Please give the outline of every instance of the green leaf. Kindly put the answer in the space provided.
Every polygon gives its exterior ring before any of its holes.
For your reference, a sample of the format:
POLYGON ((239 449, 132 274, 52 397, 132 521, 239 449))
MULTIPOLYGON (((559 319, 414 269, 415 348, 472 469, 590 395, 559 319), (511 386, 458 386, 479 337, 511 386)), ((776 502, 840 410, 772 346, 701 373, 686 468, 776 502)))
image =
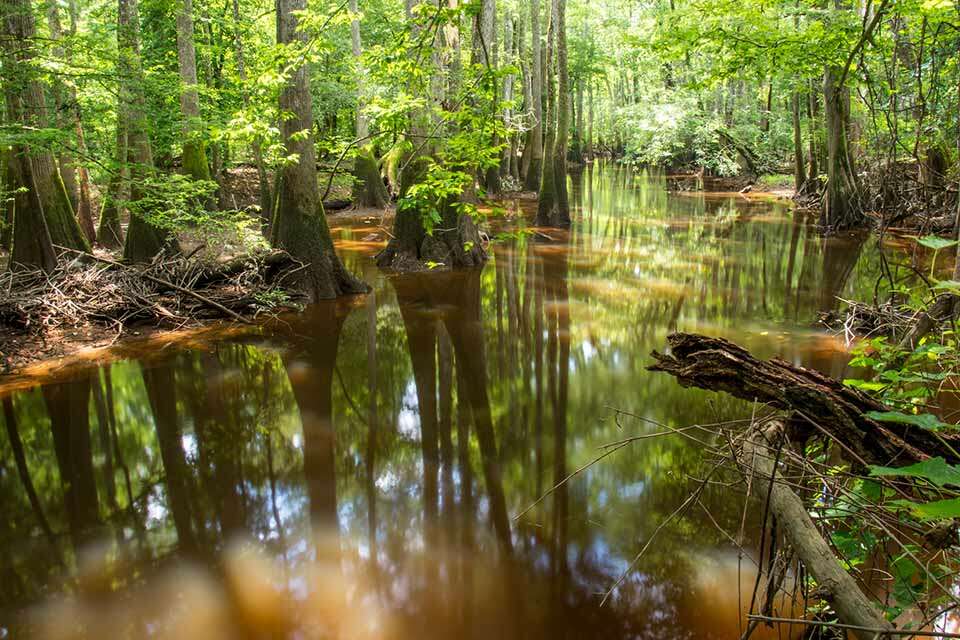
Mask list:
POLYGON ((921 245, 932 249, 939 250, 954 246, 957 244, 957 240, 950 240, 938 237, 939 236, 926 236, 922 237, 918 237, 917 242, 921 245))
POLYGON ((870 475, 874 477, 883 476, 905 476, 925 479, 937 486, 942 487, 948 484, 960 487, 960 467, 948 465, 942 457, 937 457, 907 466, 895 468, 879 466, 871 466, 870 475))
POLYGON ((908 500, 899 500, 894 503, 898 506, 909 509, 914 516, 921 520, 927 521, 932 520, 952 519, 960 516, 960 498, 949 499, 922 503, 913 502, 908 500))
POLYGON ((955 293, 960 293, 960 281, 950 280, 944 280, 936 283, 934 286, 935 289, 946 289, 951 291, 955 293))
POLYGON ((919 415, 907 414, 893 411, 883 412, 871 411, 864 414, 868 418, 876 421, 890 423, 908 424, 929 430, 934 430, 950 426, 942 422, 935 416, 928 414, 917 414, 919 415))

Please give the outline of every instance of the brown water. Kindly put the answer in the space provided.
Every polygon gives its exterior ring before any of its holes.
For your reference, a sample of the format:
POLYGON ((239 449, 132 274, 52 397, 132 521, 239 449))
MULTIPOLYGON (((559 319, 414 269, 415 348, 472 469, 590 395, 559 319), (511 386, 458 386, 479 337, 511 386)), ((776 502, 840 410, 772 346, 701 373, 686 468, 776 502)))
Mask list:
MULTIPOLYGON (((34 634, 52 637, 631 638, 737 638, 753 582, 752 557, 739 558, 731 537, 738 535, 744 502, 734 486, 710 485, 697 505, 663 526, 650 548, 602 607, 601 600, 657 528, 685 500, 708 465, 702 444, 675 435, 637 441, 575 477, 516 521, 516 516, 560 480, 598 455, 604 444, 663 428, 614 412, 615 408, 676 427, 748 416, 752 408, 728 397, 680 388, 672 378, 644 370, 673 329, 726 336, 755 350, 842 376, 847 358, 838 339, 814 328, 817 313, 837 308, 836 296, 871 298, 879 267, 872 246, 819 238, 778 203, 728 195, 669 195, 658 176, 599 167, 572 178, 576 222, 570 231, 527 235, 521 207, 509 202, 493 223, 492 261, 480 272, 386 276, 373 265, 376 225, 357 220, 334 229, 345 262, 375 288, 370 296, 317 307, 254 335, 206 344, 202 349, 151 352, 3 397, 5 435, 0 438, 0 638, 34 634)), ((753 509, 745 527, 745 548, 757 547, 753 509)))

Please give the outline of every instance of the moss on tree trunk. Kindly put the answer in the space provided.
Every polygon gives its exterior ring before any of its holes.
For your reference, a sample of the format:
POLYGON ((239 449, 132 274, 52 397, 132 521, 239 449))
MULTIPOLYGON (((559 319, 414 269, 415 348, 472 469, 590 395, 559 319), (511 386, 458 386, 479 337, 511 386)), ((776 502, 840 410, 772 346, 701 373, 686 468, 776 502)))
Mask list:
POLYGON ((864 219, 860 201, 860 187, 855 171, 848 140, 849 100, 849 89, 839 84, 840 70, 829 66, 824 72, 824 111, 827 140, 827 183, 822 206, 820 221, 821 226, 833 230, 840 230, 854 228, 860 226, 864 219))
MULTIPOLYGON (((296 282, 286 282, 285 286, 298 288, 314 300, 335 298, 342 295, 366 292, 368 287, 348 272, 336 255, 320 200, 316 171, 316 159, 312 132, 313 122, 308 70, 305 64, 295 70, 280 95, 280 109, 292 116, 284 121, 282 132, 287 154, 297 154, 298 161, 286 165, 282 172, 272 230, 272 242, 275 247, 283 249, 308 266, 295 274, 296 282)), ((299 30, 296 13, 305 9, 306 0, 278 0, 278 38, 281 43, 306 46, 306 34, 299 30)))
POLYGON ((389 200, 386 188, 381 177, 377 160, 369 147, 363 147, 358 150, 355 158, 353 175, 354 179, 353 192, 353 198, 356 206, 377 208, 381 209, 385 207, 389 200))
MULTIPOLYGON (((394 222, 393 237, 385 248, 376 258, 378 266, 399 271, 415 271, 429 268, 431 262, 433 267, 454 268, 482 266, 487 257, 482 245, 478 229, 470 216, 460 212, 454 201, 439 203, 441 220, 429 235, 423 223, 423 212, 410 208, 398 209, 394 222)), ((402 199, 410 187, 423 179, 428 163, 427 157, 420 157, 410 162, 401 174, 400 195, 402 199)))
MULTIPOLYGON (((15 197, 10 265, 51 269, 56 260, 54 244, 89 252, 89 246, 77 222, 54 156, 47 150, 20 144, 13 146, 9 159, 9 178, 11 191, 22 189, 15 197)), ((3 33, 4 86, 8 119, 29 128, 48 127, 46 100, 43 87, 33 63, 36 28, 29 0, 4 0, 0 5, 0 23, 3 33)))

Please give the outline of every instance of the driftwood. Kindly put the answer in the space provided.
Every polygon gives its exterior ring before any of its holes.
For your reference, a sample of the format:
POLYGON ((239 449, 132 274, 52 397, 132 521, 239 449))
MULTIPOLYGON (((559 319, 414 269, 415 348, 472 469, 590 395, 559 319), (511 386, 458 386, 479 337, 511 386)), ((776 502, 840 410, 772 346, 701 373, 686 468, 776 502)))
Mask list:
MULTIPOLYGON (((756 486, 769 490, 769 509, 798 557, 809 572, 816 579, 820 596, 829 602, 842 621, 860 628, 853 635, 863 640, 887 636, 882 632, 892 630, 891 626, 883 617, 880 611, 863 592, 852 577, 845 571, 811 519, 802 500, 786 483, 776 481, 775 450, 784 437, 785 425, 779 421, 772 421, 763 428, 752 429, 736 454, 739 465, 748 473, 753 475, 756 486)), ((751 619, 751 627, 756 626, 758 619, 751 619)))
POLYGON ((674 333, 668 337, 670 354, 652 353, 657 362, 647 369, 671 374, 684 386, 727 392, 738 398, 763 403, 779 409, 792 411, 790 425, 793 433, 802 436, 819 432, 834 438, 844 450, 855 459, 850 462, 859 465, 875 464, 899 466, 939 455, 953 463, 960 462, 952 447, 944 443, 949 440, 957 442, 957 435, 949 433, 934 433, 912 425, 879 422, 866 417, 865 412, 889 410, 883 404, 863 393, 816 371, 797 366, 776 358, 766 361, 756 359, 746 350, 726 340, 694 334, 674 333))

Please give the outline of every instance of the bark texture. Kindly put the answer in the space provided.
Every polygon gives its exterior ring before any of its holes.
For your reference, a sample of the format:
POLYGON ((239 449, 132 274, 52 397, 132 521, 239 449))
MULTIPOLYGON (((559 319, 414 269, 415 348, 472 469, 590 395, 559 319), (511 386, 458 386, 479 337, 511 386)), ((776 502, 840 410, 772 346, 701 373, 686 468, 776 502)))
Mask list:
POLYGON ((860 189, 850 150, 848 134, 849 106, 850 102, 849 89, 839 83, 841 71, 833 67, 825 69, 823 86, 825 126, 827 139, 827 182, 822 207, 820 225, 833 231, 853 228, 862 224, 863 215, 860 203, 860 189))
POLYGON ((816 433, 820 427, 860 460, 850 462, 894 466, 914 463, 935 455, 942 455, 952 463, 960 462, 944 441, 954 443, 954 450, 960 438, 952 433, 934 434, 917 426, 874 421, 863 414, 870 411, 885 412, 887 407, 863 393, 816 371, 797 366, 776 358, 766 361, 756 359, 745 349, 725 340, 695 334, 675 333, 668 337, 670 354, 652 353, 657 362, 647 369, 672 374, 682 386, 724 391, 738 398, 765 403, 776 408, 795 411, 790 424, 801 434, 816 433))
MULTIPOLYGON (((855 580, 844 570, 828 544, 818 531, 800 497, 785 483, 775 482, 776 470, 774 463, 777 440, 783 440, 783 424, 774 423, 762 431, 758 430, 747 438, 736 457, 743 467, 751 470, 758 486, 770 487, 769 504, 770 511, 805 567, 815 579, 819 588, 843 622, 872 629, 892 629, 880 611, 862 591, 855 580)), ((878 636, 875 631, 854 631, 854 636, 862 640, 870 640, 878 636)))
POLYGON ((533 119, 533 124, 528 141, 529 154, 525 148, 525 156, 529 155, 529 162, 525 177, 524 188, 528 191, 539 191, 543 158, 543 86, 541 60, 542 55, 541 50, 540 2, 530 2, 531 52, 530 74, 531 82, 531 103, 529 108, 533 119))
POLYGON ((163 251, 177 252, 179 248, 175 237, 169 230, 156 224, 149 219, 149 213, 138 206, 146 186, 146 182, 153 170, 153 160, 152 149, 148 134, 148 121, 143 87, 144 77, 140 52, 140 32, 138 0, 119 0, 118 19, 118 58, 119 62, 121 111, 125 119, 125 130, 127 134, 127 158, 130 169, 131 185, 130 192, 131 218, 124 247, 124 258, 133 261, 147 261, 163 251))
POLYGON ((201 137, 200 115, 194 34, 192 0, 178 0, 176 23, 178 60, 181 86, 180 102, 183 121, 183 135, 182 166, 184 173, 197 180, 211 180, 205 145, 201 137))
MULTIPOLYGON (((10 265, 51 269, 56 261, 55 244, 89 252, 89 246, 77 222, 55 158, 48 150, 20 144, 14 146, 8 160, 8 178, 11 189, 24 188, 14 197, 14 214, 10 265)), ((43 128, 48 126, 44 89, 37 74, 33 44, 36 38, 36 28, 30 0, 1 0, 0 5, 0 44, 2 48, 4 75, 3 82, 8 119, 28 128, 43 128)))
POLYGON ((381 209, 385 207, 389 201, 387 191, 380 174, 379 166, 371 148, 363 146, 357 153, 355 158, 353 176, 354 180, 353 193, 354 205, 362 207, 369 207, 381 209))
MULTIPOLYGON (((282 172, 272 232, 272 242, 309 266, 298 273, 296 282, 289 282, 285 285, 298 288, 315 300, 330 299, 343 295, 368 291, 367 286, 349 273, 336 255, 319 196, 313 135, 312 99, 309 86, 308 66, 304 64, 294 70, 280 96, 280 110, 292 115, 283 122, 282 135, 287 154, 297 154, 299 161, 286 165, 282 172)), ((277 23, 279 42, 307 47, 307 35, 300 30, 296 13, 306 8, 306 0, 277 0, 277 23)))
POLYGON ((551 167, 544 167, 536 223, 543 226, 568 227, 571 223, 566 180, 567 174, 567 158, 570 115, 569 77, 567 63, 566 29, 565 12, 566 0, 552 0, 551 26, 555 40, 557 88, 554 104, 556 119, 555 131, 548 135, 548 150, 545 156, 545 164, 549 163, 551 167))

